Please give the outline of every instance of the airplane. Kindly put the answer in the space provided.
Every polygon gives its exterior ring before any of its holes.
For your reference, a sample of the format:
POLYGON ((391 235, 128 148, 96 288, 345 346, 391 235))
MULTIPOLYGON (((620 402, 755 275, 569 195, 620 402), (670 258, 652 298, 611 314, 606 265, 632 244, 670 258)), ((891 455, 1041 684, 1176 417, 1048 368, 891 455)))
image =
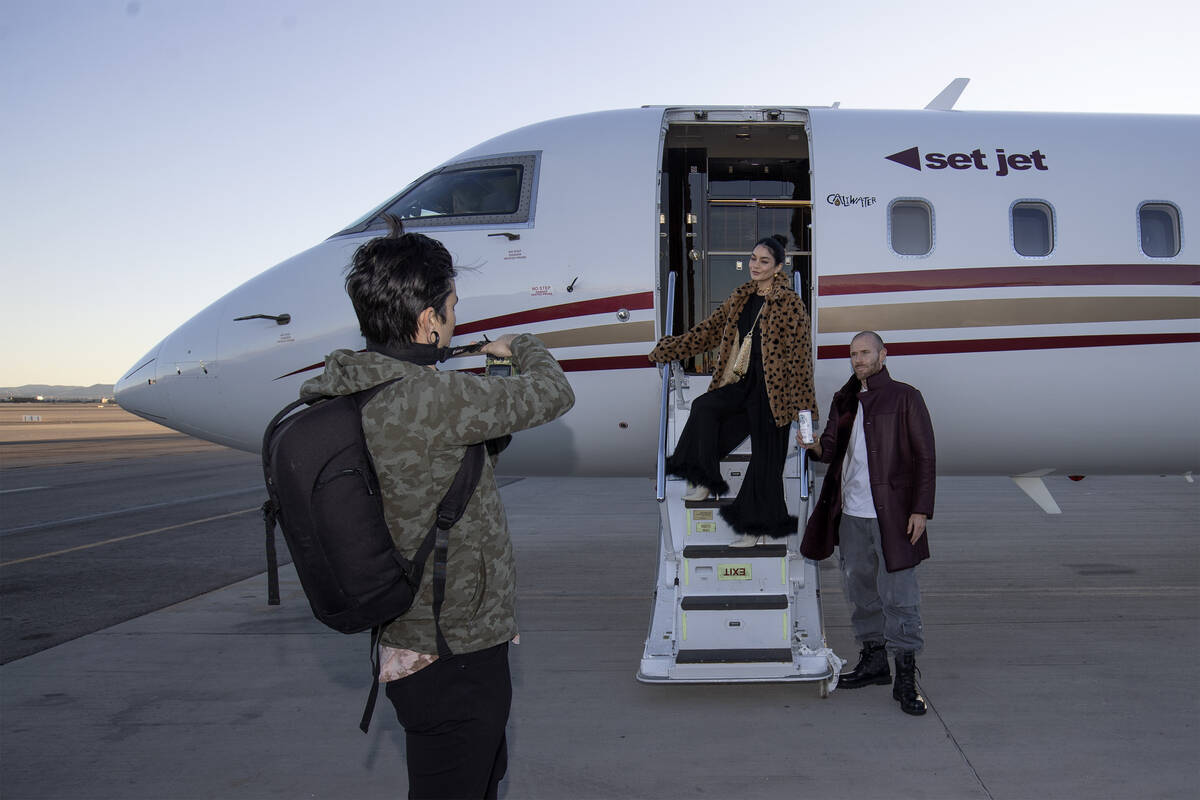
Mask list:
MULTIPOLYGON (((521 475, 651 475, 662 439, 659 402, 664 376, 645 356, 669 322, 676 333, 698 323, 747 277, 747 256, 757 238, 776 233, 788 236, 788 259, 811 314, 819 416, 848 376, 848 340, 861 329, 875 329, 885 338, 892 375, 921 389, 937 429, 939 474, 1011 475, 1048 512, 1058 511, 1040 478, 1049 474, 1190 474, 1200 461, 1200 252, 1184 227, 1200 221, 1200 116, 954 111, 966 79, 958 79, 923 110, 856 110, 832 106, 655 106, 590 113, 536 123, 490 139, 450 159, 317 245, 245 282, 194 316, 133 364, 114 389, 122 408, 201 439, 257 453, 265 425, 335 349, 365 347, 342 280, 354 248, 385 231, 384 214, 400 215, 407 229, 439 238, 459 263, 456 345, 505 332, 534 332, 551 348, 572 381, 578 403, 566 418, 517 436, 501 461, 502 470, 521 475)), ((684 365, 694 388, 706 386, 705 357, 684 365)), ((482 355, 453 360, 446 368, 481 369, 482 355)))

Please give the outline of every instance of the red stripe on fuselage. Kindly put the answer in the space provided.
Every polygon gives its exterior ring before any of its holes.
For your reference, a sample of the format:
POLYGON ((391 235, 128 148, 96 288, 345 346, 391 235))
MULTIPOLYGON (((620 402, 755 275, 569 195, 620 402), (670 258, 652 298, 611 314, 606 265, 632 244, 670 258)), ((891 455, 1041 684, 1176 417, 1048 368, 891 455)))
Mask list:
POLYGON ((559 360, 559 364, 565 372, 628 369, 652 368, 656 366, 644 355, 601 357, 559 360))
POLYGON ((1050 265, 938 269, 819 276, 819 295, 824 296, 869 293, 1000 287, 1097 285, 1200 285, 1200 265, 1150 263, 1146 264, 1096 265, 1050 265))
POLYGON ((654 307, 654 292, 643 292, 542 307, 455 325, 455 336, 500 328, 508 328, 531 323, 617 311, 621 309, 634 310, 650 309, 654 307))
MULTIPOLYGON (((558 361, 564 372, 585 371, 597 371, 623 369, 653 368, 655 365, 644 355, 600 357, 574 359, 564 359, 558 361)), ((278 377, 275 380, 308 371, 324 367, 324 361, 278 377)), ((462 369, 463 372, 482 373, 483 367, 462 369)))
POLYGON ((299 374, 309 371, 323 368, 326 362, 322 361, 290 372, 277 377, 272 380, 277 380, 299 374))
MULTIPOLYGON (((1184 333, 1166 333, 1162 334, 1126 334, 1079 336, 1013 338, 887 343, 887 354, 891 356, 988 352, 1095 347, 1109 347, 1200 342, 1200 334, 1184 333)), ((822 345, 817 348, 817 359, 849 358, 849 343, 842 345, 822 345)))
MULTIPOLYGON (((544 307, 460 324, 455 326, 455 335, 466 334, 492 329, 565 318, 617 311, 621 309, 634 310, 652 309, 654 305, 654 292, 642 292, 544 307)), ((273 379, 277 380, 324 367, 323 361, 290 372, 273 379)), ((630 366, 607 366, 594 369, 614 369, 631 368, 630 366)), ((579 362, 606 361, 612 359, 575 359, 579 362)), ((637 364, 636 367, 649 366, 649 364, 637 364)), ((616 358, 643 358, 638 356, 616 358)), ((564 366, 565 371, 570 371, 564 366)))
MULTIPOLYGON (((615 369, 638 369, 656 367, 644 356, 616 356, 612 357, 602 357, 560 360, 559 363, 564 372, 617 370, 615 369)), ((481 374, 485 371, 483 367, 461 369, 460 371, 476 374, 481 374)))

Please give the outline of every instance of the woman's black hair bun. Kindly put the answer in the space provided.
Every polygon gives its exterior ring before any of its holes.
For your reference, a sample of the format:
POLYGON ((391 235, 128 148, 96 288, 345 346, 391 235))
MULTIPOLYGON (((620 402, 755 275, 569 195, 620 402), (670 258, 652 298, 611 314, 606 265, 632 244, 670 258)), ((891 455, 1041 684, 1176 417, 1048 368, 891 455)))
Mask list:
POLYGON ((767 248, 770 252, 777 264, 784 264, 786 257, 786 248, 787 238, 778 234, 774 234, 763 238, 758 241, 755 246, 762 246, 767 248))

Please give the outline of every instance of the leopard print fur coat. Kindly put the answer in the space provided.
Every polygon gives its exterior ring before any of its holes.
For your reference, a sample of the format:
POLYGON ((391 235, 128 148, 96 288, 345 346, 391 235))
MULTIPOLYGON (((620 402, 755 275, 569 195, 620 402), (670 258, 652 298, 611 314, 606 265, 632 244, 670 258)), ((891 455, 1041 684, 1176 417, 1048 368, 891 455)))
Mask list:
MULTIPOLYGON (((801 299, 790 287, 790 279, 781 273, 776 275, 767 297, 759 324, 765 381, 772 414, 777 425, 789 425, 800 410, 809 409, 815 421, 818 416, 813 387, 813 363, 809 316, 801 299)), ((718 348, 710 390, 721 387, 726 363, 737 354, 732 353, 738 318, 756 287, 753 280, 741 286, 710 316, 685 333, 663 338, 649 354, 650 360, 660 363, 683 359, 718 348)))

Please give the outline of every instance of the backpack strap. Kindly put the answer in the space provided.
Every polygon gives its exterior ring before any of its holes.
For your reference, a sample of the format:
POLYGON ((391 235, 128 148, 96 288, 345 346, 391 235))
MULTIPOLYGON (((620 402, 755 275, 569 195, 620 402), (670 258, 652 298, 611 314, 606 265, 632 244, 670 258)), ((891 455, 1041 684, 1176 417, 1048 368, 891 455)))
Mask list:
POLYGON ((267 562, 268 596, 268 605, 280 605, 278 565, 275 537, 275 528, 277 523, 278 505, 273 499, 269 498, 263 504, 261 510, 265 525, 265 547, 267 562))
MULTIPOLYGON (((268 594, 268 605, 280 605, 277 553, 275 539, 275 531, 279 510, 270 481, 270 465, 271 459, 270 446, 276 429, 282 421, 301 405, 311 405, 331 397, 318 395, 301 398, 289 404, 273 417, 264 432, 262 448, 262 463, 268 491, 268 498, 264 503, 261 510, 265 526, 265 545, 267 564, 268 594)), ((398 377, 353 394, 360 415, 364 405, 384 388, 402 379, 398 377)))
MULTIPOLYGON (((431 548, 434 553, 433 588, 433 607, 438 657, 448 657, 453 655, 446 641, 440 625, 440 614, 445 596, 449 532, 462 516, 478 484, 486 455, 485 444, 479 443, 468 447, 453 481, 438 507, 435 522, 425 537, 413 560, 414 564, 425 564, 431 548)), ((373 672, 373 680, 359 728, 366 734, 378 696, 381 665, 379 650, 385 625, 372 627, 370 643, 370 656, 373 672)))
POLYGON ((279 605, 280 601, 277 556, 275 540, 275 529, 279 510, 279 506, 275 498, 275 491, 270 478, 270 445, 276 429, 281 422, 298 407, 313 402, 312 398, 298 399, 289 404, 273 417, 264 432, 262 448, 262 463, 268 496, 261 509, 265 525, 265 545, 267 564, 268 590, 268 605, 279 605))
POLYGON ((382 390, 392 384, 402 380, 402 377, 397 377, 376 385, 352 394, 360 412, 371 399, 382 390))
POLYGON ((447 562, 449 531, 460 519, 475 490, 481 475, 486 453, 485 444, 479 443, 468 447, 457 474, 438 508, 436 520, 430 534, 435 533, 433 587, 433 607, 439 658, 452 655, 440 627, 440 612, 444 601, 447 572, 447 562))

